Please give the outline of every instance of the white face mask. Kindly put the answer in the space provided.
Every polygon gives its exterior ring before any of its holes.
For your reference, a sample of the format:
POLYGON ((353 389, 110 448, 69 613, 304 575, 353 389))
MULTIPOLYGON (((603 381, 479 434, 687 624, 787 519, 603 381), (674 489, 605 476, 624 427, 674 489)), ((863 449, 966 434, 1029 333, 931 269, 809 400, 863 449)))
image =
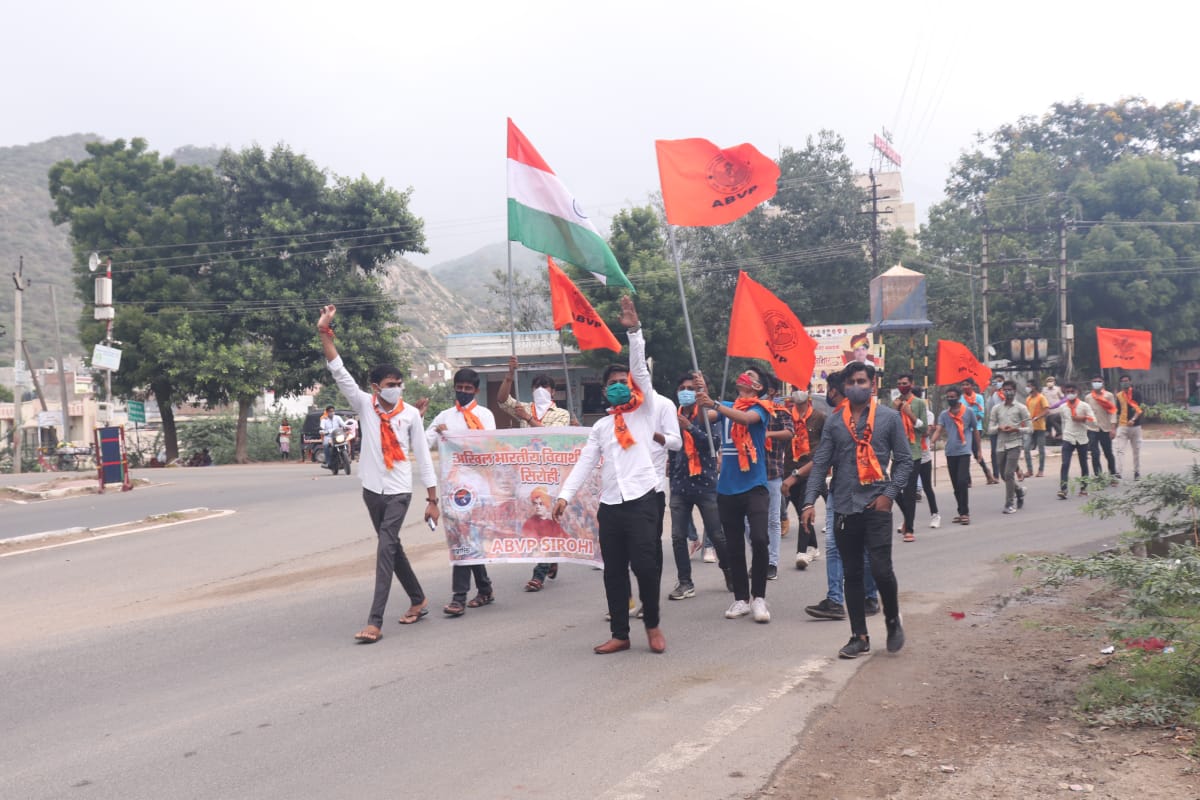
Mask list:
POLYGON ((403 386, 398 386, 384 387, 379 390, 379 395, 382 400, 390 405, 394 405, 401 400, 403 393, 403 386))
POLYGON ((809 392, 802 390, 797 390, 792 392, 792 399, 797 404, 801 404, 808 401, 809 397, 809 392))
POLYGON ((1065 395, 1067 400, 1072 400, 1076 399, 1077 395, 1074 392, 1070 392, 1065 395))
POLYGON ((1092 381, 1091 385, 1093 389, 1098 391, 1102 389, 1104 383, 1096 381, 1092 381))
POLYGON ((539 415, 544 414, 545 410, 552 404, 553 399, 550 391, 542 386, 534 389, 532 394, 534 406, 539 415))

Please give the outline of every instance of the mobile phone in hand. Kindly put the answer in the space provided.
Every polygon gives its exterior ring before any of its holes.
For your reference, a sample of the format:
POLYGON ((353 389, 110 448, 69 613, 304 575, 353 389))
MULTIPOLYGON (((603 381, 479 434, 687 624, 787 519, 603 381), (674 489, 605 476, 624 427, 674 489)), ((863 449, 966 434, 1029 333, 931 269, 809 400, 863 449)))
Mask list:
POLYGON ((428 526, 431 531, 435 531, 437 525, 436 521, 432 518, 426 518, 426 522, 428 526))

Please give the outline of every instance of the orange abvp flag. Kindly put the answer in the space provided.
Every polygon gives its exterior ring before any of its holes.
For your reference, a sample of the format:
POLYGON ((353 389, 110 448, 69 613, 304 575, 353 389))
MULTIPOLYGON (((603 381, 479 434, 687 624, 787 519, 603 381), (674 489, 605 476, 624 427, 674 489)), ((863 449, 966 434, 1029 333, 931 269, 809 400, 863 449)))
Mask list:
POLYGON ((666 218, 669 224, 694 227, 722 225, 736 220, 775 195, 780 171, 776 163, 749 144, 741 144, 724 150, 703 138, 677 140, 659 140, 655 142, 666 218))
POLYGON ((987 386, 991 379, 992 373, 991 369, 978 361, 965 345, 951 340, 939 340, 936 359, 936 384, 941 385, 957 384, 970 378, 980 387, 987 386))
POLYGON ((1100 364, 1101 368, 1120 368, 1132 370, 1150 370, 1152 349, 1152 335, 1150 331, 1096 328, 1100 364))
POLYGON ((786 304, 764 287, 751 279, 743 270, 739 276, 733 304, 727 347, 728 355, 762 359, 769 362, 778 376, 797 387, 806 387, 812 379, 817 344, 807 333, 803 325, 786 304))
POLYGON ((581 350, 586 350, 606 348, 620 353, 621 345, 588 301, 565 273, 548 256, 549 279, 554 328, 560 330, 569 323, 581 350))

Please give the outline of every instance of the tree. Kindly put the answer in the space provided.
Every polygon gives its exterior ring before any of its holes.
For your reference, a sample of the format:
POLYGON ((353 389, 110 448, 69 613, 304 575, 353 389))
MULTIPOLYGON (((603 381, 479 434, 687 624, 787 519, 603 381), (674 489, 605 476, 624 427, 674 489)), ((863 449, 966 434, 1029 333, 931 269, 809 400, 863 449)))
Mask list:
POLYGON ((59 162, 50 169, 50 194, 56 205, 50 217, 57 224, 70 223, 70 239, 76 262, 74 273, 78 296, 86 305, 81 321, 81 339, 86 351, 104 338, 105 324, 92 320, 93 276, 86 268, 89 253, 96 251, 113 257, 115 296, 119 309, 112 332, 123 350, 122 369, 112 375, 113 391, 130 397, 148 387, 157 399, 162 415, 164 442, 169 459, 178 457, 178 440, 172 404, 195 390, 185 370, 171 377, 161 368, 168 360, 164 346, 178 344, 175 337, 181 319, 207 300, 202 272, 215 251, 210 243, 222 240, 220 195, 215 175, 209 169, 180 166, 148 150, 145 139, 87 143, 88 160, 59 162))
POLYGON ((508 274, 496 268, 486 286, 489 296, 487 307, 497 319, 504 320, 507 328, 511 317, 517 331, 546 330, 552 328, 552 316, 550 304, 547 271, 543 269, 540 279, 514 272, 511 308, 508 274))

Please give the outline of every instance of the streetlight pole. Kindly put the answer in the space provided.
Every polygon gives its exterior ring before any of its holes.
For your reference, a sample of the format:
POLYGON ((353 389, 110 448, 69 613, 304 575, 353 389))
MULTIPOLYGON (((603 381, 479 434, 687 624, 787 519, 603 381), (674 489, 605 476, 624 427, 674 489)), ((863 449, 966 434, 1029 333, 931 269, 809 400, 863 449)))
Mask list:
POLYGON ((23 386, 22 373, 27 366, 23 360, 23 292, 28 285, 23 276, 23 255, 19 260, 18 271, 12 275, 16 290, 14 296, 14 321, 15 329, 14 352, 14 382, 15 386, 14 399, 13 438, 13 474, 22 474, 23 427, 23 386))

